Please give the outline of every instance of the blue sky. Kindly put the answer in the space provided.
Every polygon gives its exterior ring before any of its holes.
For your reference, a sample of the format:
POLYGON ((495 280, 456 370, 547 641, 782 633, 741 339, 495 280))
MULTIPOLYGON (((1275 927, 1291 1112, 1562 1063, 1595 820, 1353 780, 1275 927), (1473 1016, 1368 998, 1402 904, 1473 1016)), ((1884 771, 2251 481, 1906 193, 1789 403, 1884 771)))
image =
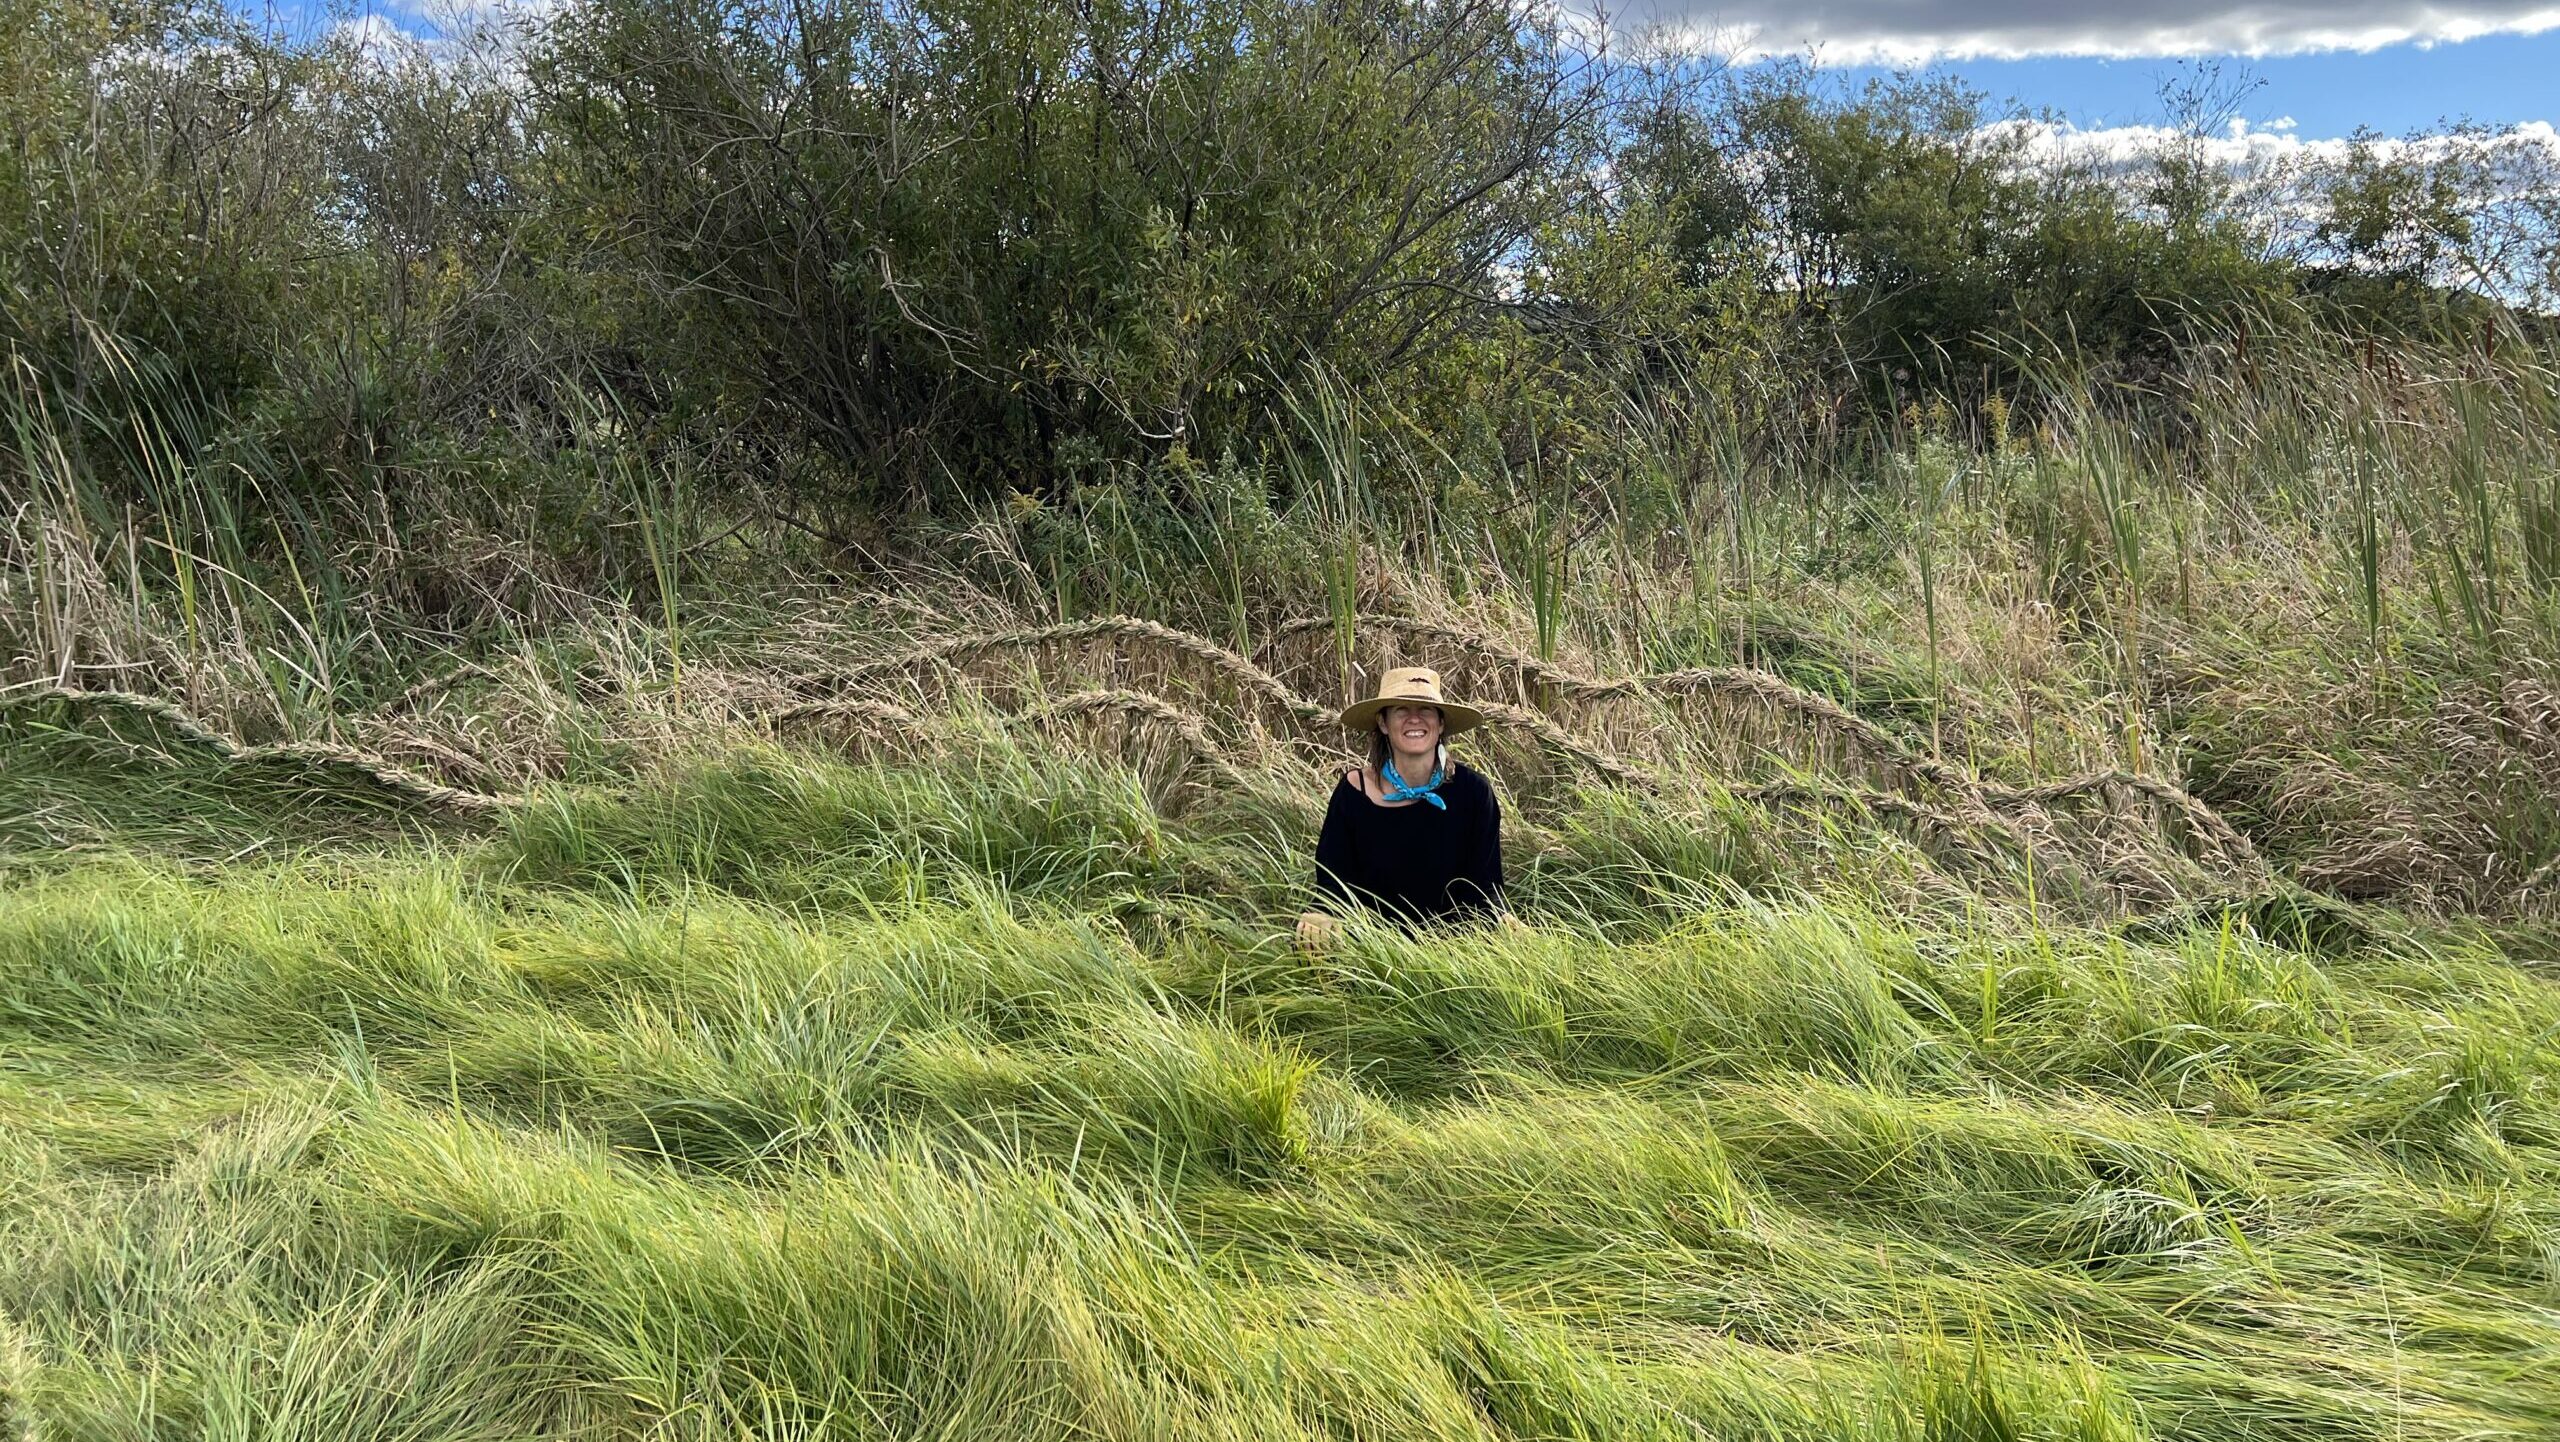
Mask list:
MULTIPOLYGON (((2391 134, 2465 117, 2500 127, 2531 121, 2560 121, 2560 29, 2535 36, 2496 36, 2428 47, 2406 42, 2366 52, 2344 51, 2224 59, 2225 68, 2243 66, 2262 84, 2243 101, 2242 116, 2261 128, 2288 117, 2305 137, 2344 136, 2361 124, 2391 134)), ((2159 83, 2179 62, 2165 57, 2047 57, 1937 61, 1934 68, 1961 76, 1998 99, 2015 98, 2032 107, 2050 107, 2081 129, 2100 129, 2160 120, 2159 83)), ((1853 66, 1843 72, 1854 77, 1878 72, 1853 66)))
MULTIPOLYGON (((1808 55, 1850 81, 1895 66, 1954 73, 2000 100, 2053 110, 2082 132, 2155 124, 2165 119, 2159 93, 2163 77, 2200 58, 2259 80, 2238 109, 2251 131, 2289 143, 2345 136, 2361 125, 2390 135, 2464 118, 2499 127, 2560 122, 2560 0, 2108 0, 2103 5, 2053 0, 1606 0, 1607 12, 1621 27, 1667 26, 1690 39, 1688 47, 1744 56, 1808 55)), ((428 29, 424 16, 447 5, 466 12, 522 0, 236 0, 244 8, 315 21, 347 4, 406 30, 428 29)), ((1583 13, 1602 0, 1560 0, 1583 13)))
POLYGON ((2560 0, 2163 0, 2112 0, 2097 5, 2046 0, 1611 0, 1608 11, 1621 27, 1668 26, 1692 48, 1739 56, 1810 55, 1852 76, 1895 65, 1954 72, 1999 98, 2055 109, 2085 131, 2157 123, 2163 119, 2158 83, 2182 60, 2220 56, 2227 70, 2243 66, 2264 84, 2249 94, 2240 112, 2254 129, 2286 129, 2305 140, 2347 135, 2361 125, 2390 134, 2464 117, 2500 127, 2560 119, 2560 0))

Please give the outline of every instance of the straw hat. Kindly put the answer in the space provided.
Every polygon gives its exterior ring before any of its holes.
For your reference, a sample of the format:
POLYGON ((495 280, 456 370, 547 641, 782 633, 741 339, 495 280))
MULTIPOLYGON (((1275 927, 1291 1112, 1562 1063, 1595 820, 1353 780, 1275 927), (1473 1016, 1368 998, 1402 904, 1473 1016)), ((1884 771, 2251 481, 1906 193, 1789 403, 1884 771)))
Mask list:
POLYGON ((1356 702, 1341 713, 1341 724, 1357 732, 1372 729, 1376 715, 1390 705, 1427 705, 1440 709, 1445 735, 1453 735, 1481 724, 1484 714, 1475 708, 1444 698, 1438 673, 1428 667, 1391 668, 1384 673, 1375 696, 1356 702))

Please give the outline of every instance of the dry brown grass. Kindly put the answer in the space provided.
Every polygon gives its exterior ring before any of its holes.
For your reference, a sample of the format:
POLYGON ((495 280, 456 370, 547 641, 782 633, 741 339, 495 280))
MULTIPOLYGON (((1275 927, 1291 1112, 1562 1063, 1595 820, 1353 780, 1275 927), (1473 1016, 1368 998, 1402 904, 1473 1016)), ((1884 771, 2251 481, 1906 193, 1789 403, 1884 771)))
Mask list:
POLYGON ((861 664, 835 674, 799 677, 794 685, 803 692, 842 693, 885 675, 904 673, 939 664, 956 665, 993 652, 1025 652, 1045 648, 1107 642, 1189 663, 1195 676, 1221 677, 1241 693, 1266 703, 1302 724, 1328 722, 1335 714, 1239 654, 1204 637, 1140 618, 1106 617, 1091 620, 964 635, 861 664))
POLYGON ((1157 696, 1130 690, 1087 690, 1037 705, 1022 713, 1023 719, 1053 721, 1116 715, 1131 721, 1159 727, 1177 739, 1194 760, 1231 787, 1250 788, 1254 780, 1234 763, 1227 748, 1211 738, 1192 715, 1157 696))
POLYGON ((2274 846, 2286 869, 2307 886, 2357 900, 2387 899, 2436 912, 2487 915, 2534 911, 2548 905, 2552 857, 2518 845, 2560 807, 2560 693, 2536 663, 2520 662, 2504 677, 2427 683, 2415 698, 2399 693, 2404 679, 2376 669, 2349 675, 2322 689, 2284 688, 2243 675, 2227 680, 2244 733, 2214 777, 2216 793, 2248 797, 2254 833, 2274 846))
MULTIPOLYGON (((1737 666, 1703 667, 1605 680, 1580 675, 1457 625, 1390 617, 1376 623, 1381 631, 1442 644, 1475 660, 1513 669, 1523 689, 1582 703, 1620 700, 1657 705, 1696 696, 1716 707, 1704 719, 1742 743, 1714 749, 1738 762, 1751 749, 1774 749, 1825 769, 1847 771, 1878 783, 1853 794, 1884 798, 1915 788, 1945 800, 1922 821, 1942 832, 1951 824, 2002 833, 2016 845, 2060 865, 2064 854, 2120 891, 2149 896, 2171 889, 2143 847, 2100 843, 2101 830, 2082 828, 2083 841, 2069 844, 2044 809, 2059 807, 2098 814, 2120 832, 2132 818, 2124 798, 2140 797, 2151 807, 2152 850, 2169 846, 2235 878, 2264 878, 2266 867, 2250 842, 2211 807, 2170 781, 2118 769, 2019 788, 1988 780, 1922 753, 1867 718, 1764 669, 1737 666), (1792 730, 1791 745, 1755 748, 1744 731, 1746 718, 1792 730)), ((1500 714, 1612 781, 1660 789, 1659 773, 1583 739, 1540 711, 1497 703, 1500 714)), ((1330 622, 1312 618, 1277 628, 1269 655, 1285 642, 1329 630, 1330 622)), ((1800 784, 1784 781, 1771 786, 1772 796, 1801 796, 1800 784)))
MULTIPOLYGON (((1978 838, 1979 821, 1910 798, 1875 788, 1809 781, 1740 785, 1730 789, 1736 798, 1770 809, 1794 807, 1836 812, 1844 810, 1898 823, 1908 828, 1916 845, 1942 866, 1951 862, 1974 871, 1993 871, 2000 866, 1998 853, 1978 838)), ((2033 850, 2012 832, 2021 849, 2033 850)))
POLYGON ((2263 876, 2268 868, 2252 843, 2222 815, 2186 790, 2155 777, 2120 770, 2094 773, 2026 788, 1983 782, 1981 792, 1995 807, 2021 805, 2049 808, 2059 804, 2088 802, 2111 814, 2125 815, 2124 796, 2140 797, 2156 808, 2155 819, 2174 817, 2183 825, 2199 858, 2224 866, 2236 873, 2263 876))
MULTIPOLYGON (((1659 707, 1675 697, 1702 694, 1738 703, 1755 717, 1779 719, 1814 737, 1850 779, 1737 782, 1731 794, 1757 805, 1846 812, 1892 824, 1938 862, 1979 878, 2002 874, 2000 853, 2026 860, 2045 873, 2077 876, 2092 890, 2136 906, 2172 902, 2207 882, 2228 889, 2264 880, 2264 869, 2246 839, 2203 803, 2170 782, 2121 771, 2095 773, 2025 789, 1985 782, 1914 751, 1882 728, 1824 697, 1752 668, 1704 668, 1610 681, 1581 677, 1450 625, 1415 621, 1394 627, 1401 633, 1467 641, 1471 655, 1518 667, 1529 685, 1569 699, 1626 701, 1659 707)), ((866 665, 854 674, 866 680, 954 663, 995 650, 1023 653, 1064 640, 1126 639, 1208 669, 1210 676, 1285 702, 1292 715, 1320 733, 1333 717, 1278 678, 1215 643, 1153 623, 1113 619, 960 638, 866 665)), ((1566 759, 1608 784, 1665 794, 1674 775, 1690 772, 1686 748, 1657 746, 1661 759, 1637 760, 1530 705, 1484 701, 1488 728, 1522 735, 1538 752, 1566 759)), ((1111 707, 1167 726, 1192 750, 1223 765, 1233 750, 1212 740, 1190 713, 1143 689, 1125 686, 1079 694, 1077 708, 1111 707)), ((1330 623, 1311 619, 1280 627, 1280 639, 1317 635, 1330 623)), ((1037 703, 1027 714, 1047 714, 1063 703, 1037 703)), ((1250 734, 1235 746, 1253 748, 1250 734)))
MULTIPOLYGON (((590 659, 569 677, 525 651, 456 667, 420 682, 349 726, 367 746, 299 741, 252 749, 164 704, 130 696, 187 737, 235 755, 298 760, 361 776, 442 809, 487 811, 564 766, 564 739, 580 726, 641 758, 711 745, 745 725, 777 734, 819 726, 839 749, 933 751, 945 729, 925 719, 944 707, 982 714, 997 725, 1109 722, 1116 730, 1080 734, 1124 748, 1141 733, 1164 738, 1192 765, 1230 786, 1269 786, 1348 752, 1332 711, 1261 665, 1206 638, 1140 618, 1108 617, 1066 624, 982 629, 822 671, 777 672, 689 663, 676 685, 644 635, 600 630, 590 659), (398 764, 392 756, 420 758, 448 774, 498 783, 479 790, 449 786, 398 764)), ((2229 889, 2263 882, 2267 870, 2248 840, 2208 806, 2171 782, 2118 769, 2020 788, 1981 779, 1929 756, 1833 700, 1754 667, 1707 667, 1611 679, 1587 677, 1455 624, 1397 619, 1376 631, 1456 648, 1477 672, 1508 672, 1504 689, 1526 700, 1484 702, 1490 737, 1515 736, 1521 749, 1497 740, 1487 757, 1508 789, 1535 798, 1547 758, 1674 803, 1690 778, 1725 784, 1736 798, 1765 810, 1819 813, 1889 828, 1938 864, 1997 890, 2022 860, 2049 875, 2068 873, 2129 906, 2153 906, 2210 884, 2229 889)), ((851 641, 838 623, 814 623, 778 656, 838 649, 851 641)), ((2538 728, 2560 713, 2543 695, 2518 691, 2510 708, 2538 728)), ((1265 656, 1330 626, 1314 618, 1280 627, 1265 656)))
POLYGON ((887 700, 872 698, 835 698, 786 704, 760 715, 765 729, 777 737, 807 733, 822 735, 836 748, 850 754, 938 755, 943 751, 947 728, 930 726, 920 713, 887 700))
POLYGON ((833 698, 784 706, 765 714, 763 718, 768 725, 778 730, 814 720, 840 721, 845 720, 863 721, 900 729, 913 729, 922 727, 922 720, 915 712, 887 701, 867 698, 833 698))
MULTIPOLYGON (((1655 703, 1701 695, 1757 710, 1781 726, 1793 726, 1812 749, 1805 759, 1832 763, 1854 758, 1884 773, 1888 781, 1931 783, 1961 793, 1973 784, 1960 770, 1920 754, 1875 723, 1772 672, 1750 667, 1702 667, 1608 679, 1589 677, 1539 659, 1501 641, 1455 625, 1398 617, 1363 618, 1362 626, 1443 646, 1512 675, 1512 684, 1502 688, 1531 704, 1632 702, 1655 703)), ((1276 654, 1285 643, 1330 629, 1330 621, 1310 619, 1277 627, 1265 655, 1276 654)), ((1480 682, 1485 678, 1471 670, 1459 675, 1480 682)))

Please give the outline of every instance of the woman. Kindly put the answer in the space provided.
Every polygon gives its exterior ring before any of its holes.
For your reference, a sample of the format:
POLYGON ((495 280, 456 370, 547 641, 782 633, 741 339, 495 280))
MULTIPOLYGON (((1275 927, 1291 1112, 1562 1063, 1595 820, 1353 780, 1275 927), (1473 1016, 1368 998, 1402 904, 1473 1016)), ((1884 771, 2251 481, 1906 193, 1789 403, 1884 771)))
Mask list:
MULTIPOLYGON (((1362 767, 1346 772, 1333 790, 1316 850, 1318 903, 1336 911, 1355 905, 1371 907, 1401 924, 1468 919, 1509 919, 1504 908, 1499 806, 1490 784, 1478 771, 1449 761, 1444 739, 1482 723, 1482 712, 1444 698, 1436 671, 1415 667, 1386 671, 1377 695, 1353 704, 1340 716, 1344 727, 1368 737, 1369 758, 1362 767)), ((1309 946, 1324 940, 1335 924, 1327 910, 1310 910, 1299 917, 1298 936, 1309 946)))

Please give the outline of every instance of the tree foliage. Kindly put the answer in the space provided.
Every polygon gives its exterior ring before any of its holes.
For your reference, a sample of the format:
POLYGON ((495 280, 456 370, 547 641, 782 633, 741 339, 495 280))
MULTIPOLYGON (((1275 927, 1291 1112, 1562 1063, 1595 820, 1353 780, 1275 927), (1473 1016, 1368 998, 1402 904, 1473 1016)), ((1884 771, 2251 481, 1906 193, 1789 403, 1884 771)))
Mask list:
POLYGON ((1803 65, 1775 65, 1736 76, 1702 102, 1662 109, 1639 128, 1629 169, 1681 217, 1673 242, 1694 281, 1737 270, 1791 303, 1801 331, 1797 350, 1815 365, 1828 361, 1878 391, 1972 386, 2005 363, 2021 337, 2067 338, 2103 358, 2157 360, 2186 316, 2227 306, 2271 282, 2245 224, 2221 214, 2191 184, 2152 176, 2141 186, 2095 162, 2039 155, 2033 117, 1993 112, 1986 95, 1946 76, 1896 76, 1842 91, 1803 65))
POLYGON ((728 417, 782 416, 877 493, 948 496, 996 481, 1052 490, 1078 455, 1139 456, 1230 443, 1257 412, 1265 382, 1312 359, 1362 383, 1410 375, 1502 297, 1503 276, 1571 194, 1559 181, 1593 163, 1599 93, 1590 73, 1511 0, 1398 5, 1176 0, 946 0, 906 7, 859 0, 630 0, 577 13, 549 38, 534 85, 566 181, 557 200, 600 242, 618 320, 656 373, 688 401, 728 417))
MULTIPOLYGON (((1608 418, 1722 408, 1752 436, 1848 435, 1931 394, 1964 405, 2016 390, 2015 356, 2067 346, 2139 397, 2194 330, 2267 296, 2325 296, 2346 324, 2403 323, 2448 301, 2547 308, 2560 289, 2560 174, 2533 137, 2458 129, 2392 142, 2369 136, 2267 188, 2235 185, 2205 140, 2243 91, 2207 73, 2185 85, 2157 154, 2105 163, 2049 147, 2036 118, 1944 77, 1902 76, 1847 89, 1807 66, 1640 62, 1583 46, 1531 0, 603 0, 545 11, 517 31, 405 41, 379 27, 274 35, 200 0, 0 0, 0 339, 16 414, 37 417, 100 514, 151 507, 180 462, 235 488, 237 508, 339 513, 368 534, 451 520, 457 501, 569 531, 593 527, 613 448, 683 449, 716 492, 819 533, 1016 494, 1044 503, 1116 477, 1159 476, 1179 504, 1199 466, 1227 458, 1260 473, 1244 489, 1285 492, 1320 428, 1310 377, 1487 503, 1564 470, 1608 418)), ((26 438, 0 440, 19 474, 38 471, 26 438)))

